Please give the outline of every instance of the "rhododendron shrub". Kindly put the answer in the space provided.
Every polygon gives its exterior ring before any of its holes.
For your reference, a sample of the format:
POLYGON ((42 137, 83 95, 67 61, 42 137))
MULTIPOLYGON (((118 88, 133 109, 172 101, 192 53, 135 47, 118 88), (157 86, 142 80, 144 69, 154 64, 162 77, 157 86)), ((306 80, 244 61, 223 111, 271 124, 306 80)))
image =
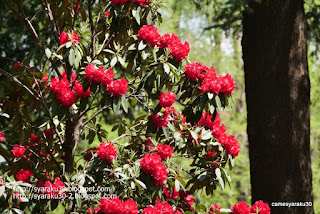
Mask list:
POLYGON ((39 46, 37 50, 42 52, 42 60, 34 60, 31 55, 26 59, 12 59, 11 68, 0 69, 0 116, 0 145, 1 163, 0 212, 23 211, 34 213, 44 213, 62 206, 66 213, 160 213, 170 214, 203 212, 264 213, 271 211, 261 200, 251 207, 243 202, 236 203, 231 209, 223 209, 219 206, 205 207, 194 196, 200 189, 209 195, 217 188, 223 188, 231 182, 229 174, 240 151, 239 143, 234 136, 229 134, 219 115, 222 110, 228 107, 235 85, 232 77, 198 62, 190 62, 188 56, 190 51, 189 44, 174 34, 160 34, 155 24, 161 17, 158 12, 159 2, 153 0, 69 1, 58 3, 54 1, 41 1, 47 15, 50 34, 33 27, 31 22, 23 22, 39 46), (177 159, 192 159, 190 167, 183 169, 177 163, 177 159))

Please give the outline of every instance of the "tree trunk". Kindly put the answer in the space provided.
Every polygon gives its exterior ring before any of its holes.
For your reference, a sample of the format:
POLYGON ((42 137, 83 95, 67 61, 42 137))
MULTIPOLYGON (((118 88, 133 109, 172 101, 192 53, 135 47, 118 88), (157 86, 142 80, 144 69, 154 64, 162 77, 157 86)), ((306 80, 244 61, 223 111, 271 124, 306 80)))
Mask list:
POLYGON ((313 207, 276 207, 272 202, 313 202, 310 150, 310 85, 307 60, 307 25, 303 5, 303 0, 267 0, 260 4, 253 0, 248 4, 253 11, 244 13, 242 43, 245 75, 246 95, 248 114, 248 133, 252 191, 252 201, 263 200, 269 203, 271 207, 271 213, 310 214, 314 213, 313 207))
POLYGON ((64 145, 65 159, 65 168, 66 172, 71 173, 73 172, 74 168, 74 155, 77 144, 79 140, 80 128, 82 123, 82 119, 76 120, 75 122, 72 116, 74 115, 70 114, 66 122, 65 141, 64 145))

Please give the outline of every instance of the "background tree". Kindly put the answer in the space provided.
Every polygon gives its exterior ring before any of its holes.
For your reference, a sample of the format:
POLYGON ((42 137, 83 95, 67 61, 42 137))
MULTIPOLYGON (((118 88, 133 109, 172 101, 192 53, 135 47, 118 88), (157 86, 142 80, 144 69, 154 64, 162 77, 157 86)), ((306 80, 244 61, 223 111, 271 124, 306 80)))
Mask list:
MULTIPOLYGON (((261 4, 251 1, 248 6, 253 10, 244 12, 243 25, 243 38, 242 42, 245 76, 247 105, 248 109, 248 129, 252 193, 252 200, 263 199, 269 202, 276 201, 313 201, 312 190, 312 181, 310 149, 310 84, 308 71, 307 50, 307 22, 303 6, 303 1, 288 2, 270 1, 261 4)), ((272 213, 313 213, 313 207, 272 207, 272 213)))

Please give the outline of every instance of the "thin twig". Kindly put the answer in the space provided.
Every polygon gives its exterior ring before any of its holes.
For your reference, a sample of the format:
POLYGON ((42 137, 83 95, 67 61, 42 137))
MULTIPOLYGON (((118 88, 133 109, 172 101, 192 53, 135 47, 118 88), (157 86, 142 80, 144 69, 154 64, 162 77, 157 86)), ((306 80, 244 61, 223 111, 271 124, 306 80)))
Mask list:
POLYGON ((49 19, 51 23, 53 31, 54 36, 57 43, 59 44, 59 37, 60 33, 56 20, 55 20, 52 12, 51 7, 48 1, 46 0, 42 0, 43 4, 45 7, 45 9, 49 17, 49 19))
POLYGON ((83 127, 88 124, 88 123, 102 112, 107 109, 111 109, 111 107, 112 106, 108 105, 103 107, 95 113, 87 120, 82 124, 83 127))

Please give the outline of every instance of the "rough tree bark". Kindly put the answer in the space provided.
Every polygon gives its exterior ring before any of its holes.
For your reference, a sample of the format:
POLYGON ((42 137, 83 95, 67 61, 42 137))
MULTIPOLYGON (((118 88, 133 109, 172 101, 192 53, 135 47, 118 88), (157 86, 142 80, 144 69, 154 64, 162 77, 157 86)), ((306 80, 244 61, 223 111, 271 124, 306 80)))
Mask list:
POLYGON ((65 171, 69 173, 72 173, 74 169, 74 155, 77 144, 79 140, 80 129, 81 127, 82 122, 82 118, 78 119, 74 119, 72 114, 69 114, 66 123, 65 140, 64 144, 65 160, 65 171))
POLYGON ((248 130, 250 163, 252 191, 252 201, 261 200, 270 202, 272 214, 282 213, 298 214, 305 213, 314 213, 313 207, 272 207, 272 202, 313 202, 310 150, 310 85, 307 60, 307 25, 303 5, 303 0, 267 0, 260 4, 255 1, 251 0, 249 4, 253 11, 244 13, 243 28, 243 37, 242 41, 246 91, 246 97, 248 113, 248 130))

